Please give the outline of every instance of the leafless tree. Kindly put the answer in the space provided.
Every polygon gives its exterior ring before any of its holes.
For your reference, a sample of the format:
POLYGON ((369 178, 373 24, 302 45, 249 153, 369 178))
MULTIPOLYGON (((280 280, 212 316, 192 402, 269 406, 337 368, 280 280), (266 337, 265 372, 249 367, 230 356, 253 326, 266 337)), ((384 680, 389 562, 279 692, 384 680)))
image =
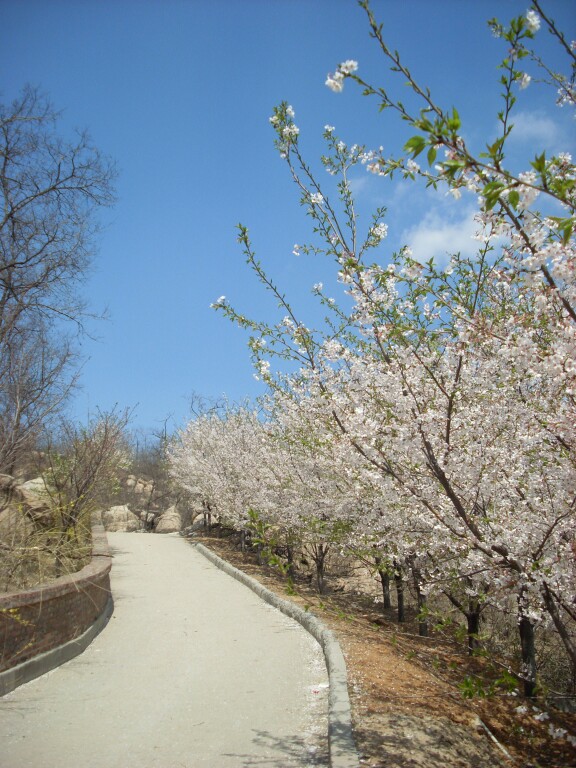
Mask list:
POLYGON ((113 202, 114 167, 92 144, 86 133, 77 134, 73 142, 65 141, 56 134, 57 115, 49 101, 36 89, 27 86, 11 105, 0 105, 0 184, 2 192, 0 221, 0 471, 10 472, 46 420, 61 407, 74 381, 75 371, 71 330, 81 331, 87 312, 79 290, 90 266, 98 223, 95 214, 98 209, 113 202))
POLYGON ((84 427, 63 418, 57 432, 49 435, 43 450, 44 459, 48 466, 44 473, 46 487, 52 498, 53 506, 59 523, 58 528, 66 534, 74 533, 82 515, 93 510, 98 505, 100 496, 109 494, 111 486, 118 484, 119 473, 128 467, 131 458, 126 432, 132 411, 114 409, 108 412, 100 412, 84 427))
POLYGON ((9 475, 13 473, 20 458, 34 449, 40 434, 59 413, 76 381, 77 374, 74 366, 76 359, 69 340, 62 338, 57 345, 43 329, 28 326, 19 334, 14 336, 1 345, 2 355, 0 362, 0 469, 9 475))

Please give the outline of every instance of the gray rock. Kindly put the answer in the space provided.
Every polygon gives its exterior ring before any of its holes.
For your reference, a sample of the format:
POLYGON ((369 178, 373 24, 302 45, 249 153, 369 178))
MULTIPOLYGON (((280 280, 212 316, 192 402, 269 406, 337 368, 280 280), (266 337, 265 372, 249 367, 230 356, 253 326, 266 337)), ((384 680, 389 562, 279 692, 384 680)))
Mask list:
POLYGON ((24 512, 32 521, 36 525, 51 527, 54 523, 54 515, 52 507, 52 502, 43 477, 38 477, 16 486, 15 484, 13 491, 13 501, 21 505, 24 512))
POLYGON ((143 526, 141 520, 129 509, 127 505, 121 505, 112 507, 102 512, 102 521, 106 531, 115 532, 132 532, 141 530, 143 526))
POLYGON ((183 523, 182 517, 175 504, 167 509, 158 519, 155 530, 158 533, 169 533, 178 532, 185 526, 183 523))
POLYGON ((2 518, 2 526, 10 528, 20 520, 25 524, 26 519, 35 525, 49 527, 54 523, 51 500, 42 478, 37 478, 21 484, 13 476, 2 474, 0 478, 0 507, 3 511, 2 518))

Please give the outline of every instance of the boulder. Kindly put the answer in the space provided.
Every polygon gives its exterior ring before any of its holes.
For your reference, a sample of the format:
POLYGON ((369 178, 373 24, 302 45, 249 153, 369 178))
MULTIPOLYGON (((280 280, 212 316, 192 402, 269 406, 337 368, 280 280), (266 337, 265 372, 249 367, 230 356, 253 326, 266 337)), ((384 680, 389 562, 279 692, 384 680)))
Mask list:
POLYGON ((152 482, 147 482, 141 479, 138 479, 133 487, 134 492, 135 494, 144 495, 148 497, 152 494, 153 486, 152 482))
POLYGON ((4 474, 0 474, 0 494, 8 496, 12 493, 15 486, 16 482, 15 478, 10 475, 4 474))
POLYGON ((132 512, 131 512, 127 505, 118 505, 110 508, 102 512, 102 522, 106 531, 115 532, 132 532, 142 530, 142 521, 132 512))
POLYGON ((38 496, 47 495, 48 492, 45 481, 43 477, 37 477, 20 484, 19 483, 19 488, 28 493, 38 496))
POLYGON ((0 508, 7 512, 3 516, 3 524, 11 524, 20 518, 27 519, 31 522, 40 526, 51 526, 53 522, 53 516, 50 499, 43 479, 39 478, 20 484, 16 479, 9 475, 1 474, 0 479, 0 508))
POLYGON ((168 533, 179 532, 184 527, 182 517, 175 504, 166 510, 158 519, 155 529, 156 533, 168 533))
POLYGON ((156 520, 156 516, 154 512, 150 511, 143 511, 138 513, 139 517, 146 531, 153 531, 155 527, 156 520))
POLYGON ((31 519, 33 523, 42 526, 51 527, 54 523, 54 518, 51 499, 44 481, 43 477, 38 477, 21 484, 14 487, 13 496, 13 501, 22 505, 23 512, 31 519))

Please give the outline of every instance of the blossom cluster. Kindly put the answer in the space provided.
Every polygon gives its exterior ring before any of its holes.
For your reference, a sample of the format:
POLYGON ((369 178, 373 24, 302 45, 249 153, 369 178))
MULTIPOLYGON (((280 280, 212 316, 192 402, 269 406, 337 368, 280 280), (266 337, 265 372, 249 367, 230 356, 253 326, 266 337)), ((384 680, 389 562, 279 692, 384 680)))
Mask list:
MULTIPOLYGON (((173 455, 174 473, 183 481, 192 476, 225 520, 239 526, 265 526, 269 536, 280 537, 285 547, 305 546, 320 559, 329 547, 369 558, 398 579, 412 578, 421 610, 429 601, 446 596, 467 623, 469 648, 476 644, 482 612, 492 609, 510 615, 517 625, 524 654, 517 673, 531 696, 537 679, 533 634, 543 629, 556 633, 570 664, 576 664, 573 596, 576 592, 576 301, 576 173, 570 154, 538 155, 519 173, 505 170, 503 147, 509 132, 479 159, 472 155, 461 136, 459 115, 431 108, 428 94, 424 114, 434 113, 436 122, 410 117, 399 102, 394 106, 419 134, 408 141, 402 159, 386 159, 382 148, 372 151, 339 140, 332 125, 324 128, 329 154, 322 158, 324 168, 339 179, 340 219, 294 145, 293 110, 285 103, 275 110, 272 121, 307 213, 325 242, 320 246, 294 246, 294 253, 324 253, 332 258, 347 310, 326 299, 320 282, 312 290, 331 314, 324 334, 315 334, 296 319, 284 296, 254 268, 288 314, 276 327, 252 324, 275 345, 251 344, 258 375, 270 385, 265 417, 239 411, 190 423, 173 455), (391 178, 397 170, 406 179, 444 185, 456 200, 464 188, 477 196, 477 253, 467 259, 455 253, 446 269, 416 262, 407 246, 383 263, 366 263, 369 250, 379 251, 389 231, 381 208, 373 215, 372 225, 360 233, 348 174, 357 163, 379 176, 391 178), (276 373, 269 360, 276 356, 299 363, 296 372, 276 373), (414 159, 427 148, 429 171, 414 159)), ((506 29, 495 23, 492 29, 510 39, 532 38, 543 22, 533 10, 506 29)), ((357 69, 357 62, 345 61, 325 83, 336 93, 357 69)), ((512 67, 505 97, 512 109, 511 85, 530 82, 512 67)), ((402 70, 396 53, 389 54, 395 73, 402 70)))
POLYGON ((333 74, 328 74, 325 84, 331 91, 338 93, 343 90, 345 78, 357 71, 358 67, 358 63, 353 60, 347 60, 339 65, 333 74))

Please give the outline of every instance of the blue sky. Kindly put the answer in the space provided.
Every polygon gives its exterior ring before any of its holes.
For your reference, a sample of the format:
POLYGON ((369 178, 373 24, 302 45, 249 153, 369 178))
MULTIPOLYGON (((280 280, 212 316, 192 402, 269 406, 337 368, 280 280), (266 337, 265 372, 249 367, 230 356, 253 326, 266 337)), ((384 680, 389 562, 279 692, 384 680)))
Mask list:
MULTIPOLYGON (((91 328, 98 340, 84 339, 82 389, 72 407, 81 421, 97 407, 136 406, 135 426, 156 431, 166 418, 180 424, 188 417, 191 394, 236 401, 262 392, 254 379, 244 333, 209 308, 221 294, 252 316, 274 319, 274 309, 248 271, 236 240, 236 223, 248 225, 258 255, 278 283, 308 311, 310 288, 332 270, 327 263, 292 255, 293 244, 310 240, 309 221, 298 204, 299 195, 273 145, 274 135, 267 118, 282 99, 294 105, 303 153, 314 163, 323 151, 323 125, 332 124, 343 141, 385 147, 387 154, 398 153, 407 136, 392 115, 378 113, 375 102, 365 98, 349 82, 338 96, 324 86, 326 75, 345 59, 357 59, 362 76, 375 84, 393 81, 369 32, 365 13, 351 0, 0 0, 0 92, 10 101, 26 82, 40 87, 62 111, 61 133, 87 127, 98 147, 116 160, 119 172, 117 206, 104 216, 105 228, 86 294, 94 311, 109 309, 110 319, 91 328)), ((492 38, 485 21, 494 15, 504 21, 525 11, 528 4, 514 0, 372 0, 390 46, 399 50, 416 78, 429 87, 442 105, 459 107, 467 139, 478 148, 495 131, 499 91, 497 65, 503 54, 502 42, 492 38)), ((438 255, 470 246, 470 200, 452 202, 405 184, 393 184, 357 171, 358 201, 368 226, 370 209, 387 204, 390 238, 382 244, 381 259, 405 242, 438 255)), ((517 152, 523 169, 537 150, 574 151, 574 124, 569 113, 557 109, 536 85, 519 93, 517 152)), ((576 5, 570 0, 555 0, 544 4, 571 40, 576 36, 576 5)))

